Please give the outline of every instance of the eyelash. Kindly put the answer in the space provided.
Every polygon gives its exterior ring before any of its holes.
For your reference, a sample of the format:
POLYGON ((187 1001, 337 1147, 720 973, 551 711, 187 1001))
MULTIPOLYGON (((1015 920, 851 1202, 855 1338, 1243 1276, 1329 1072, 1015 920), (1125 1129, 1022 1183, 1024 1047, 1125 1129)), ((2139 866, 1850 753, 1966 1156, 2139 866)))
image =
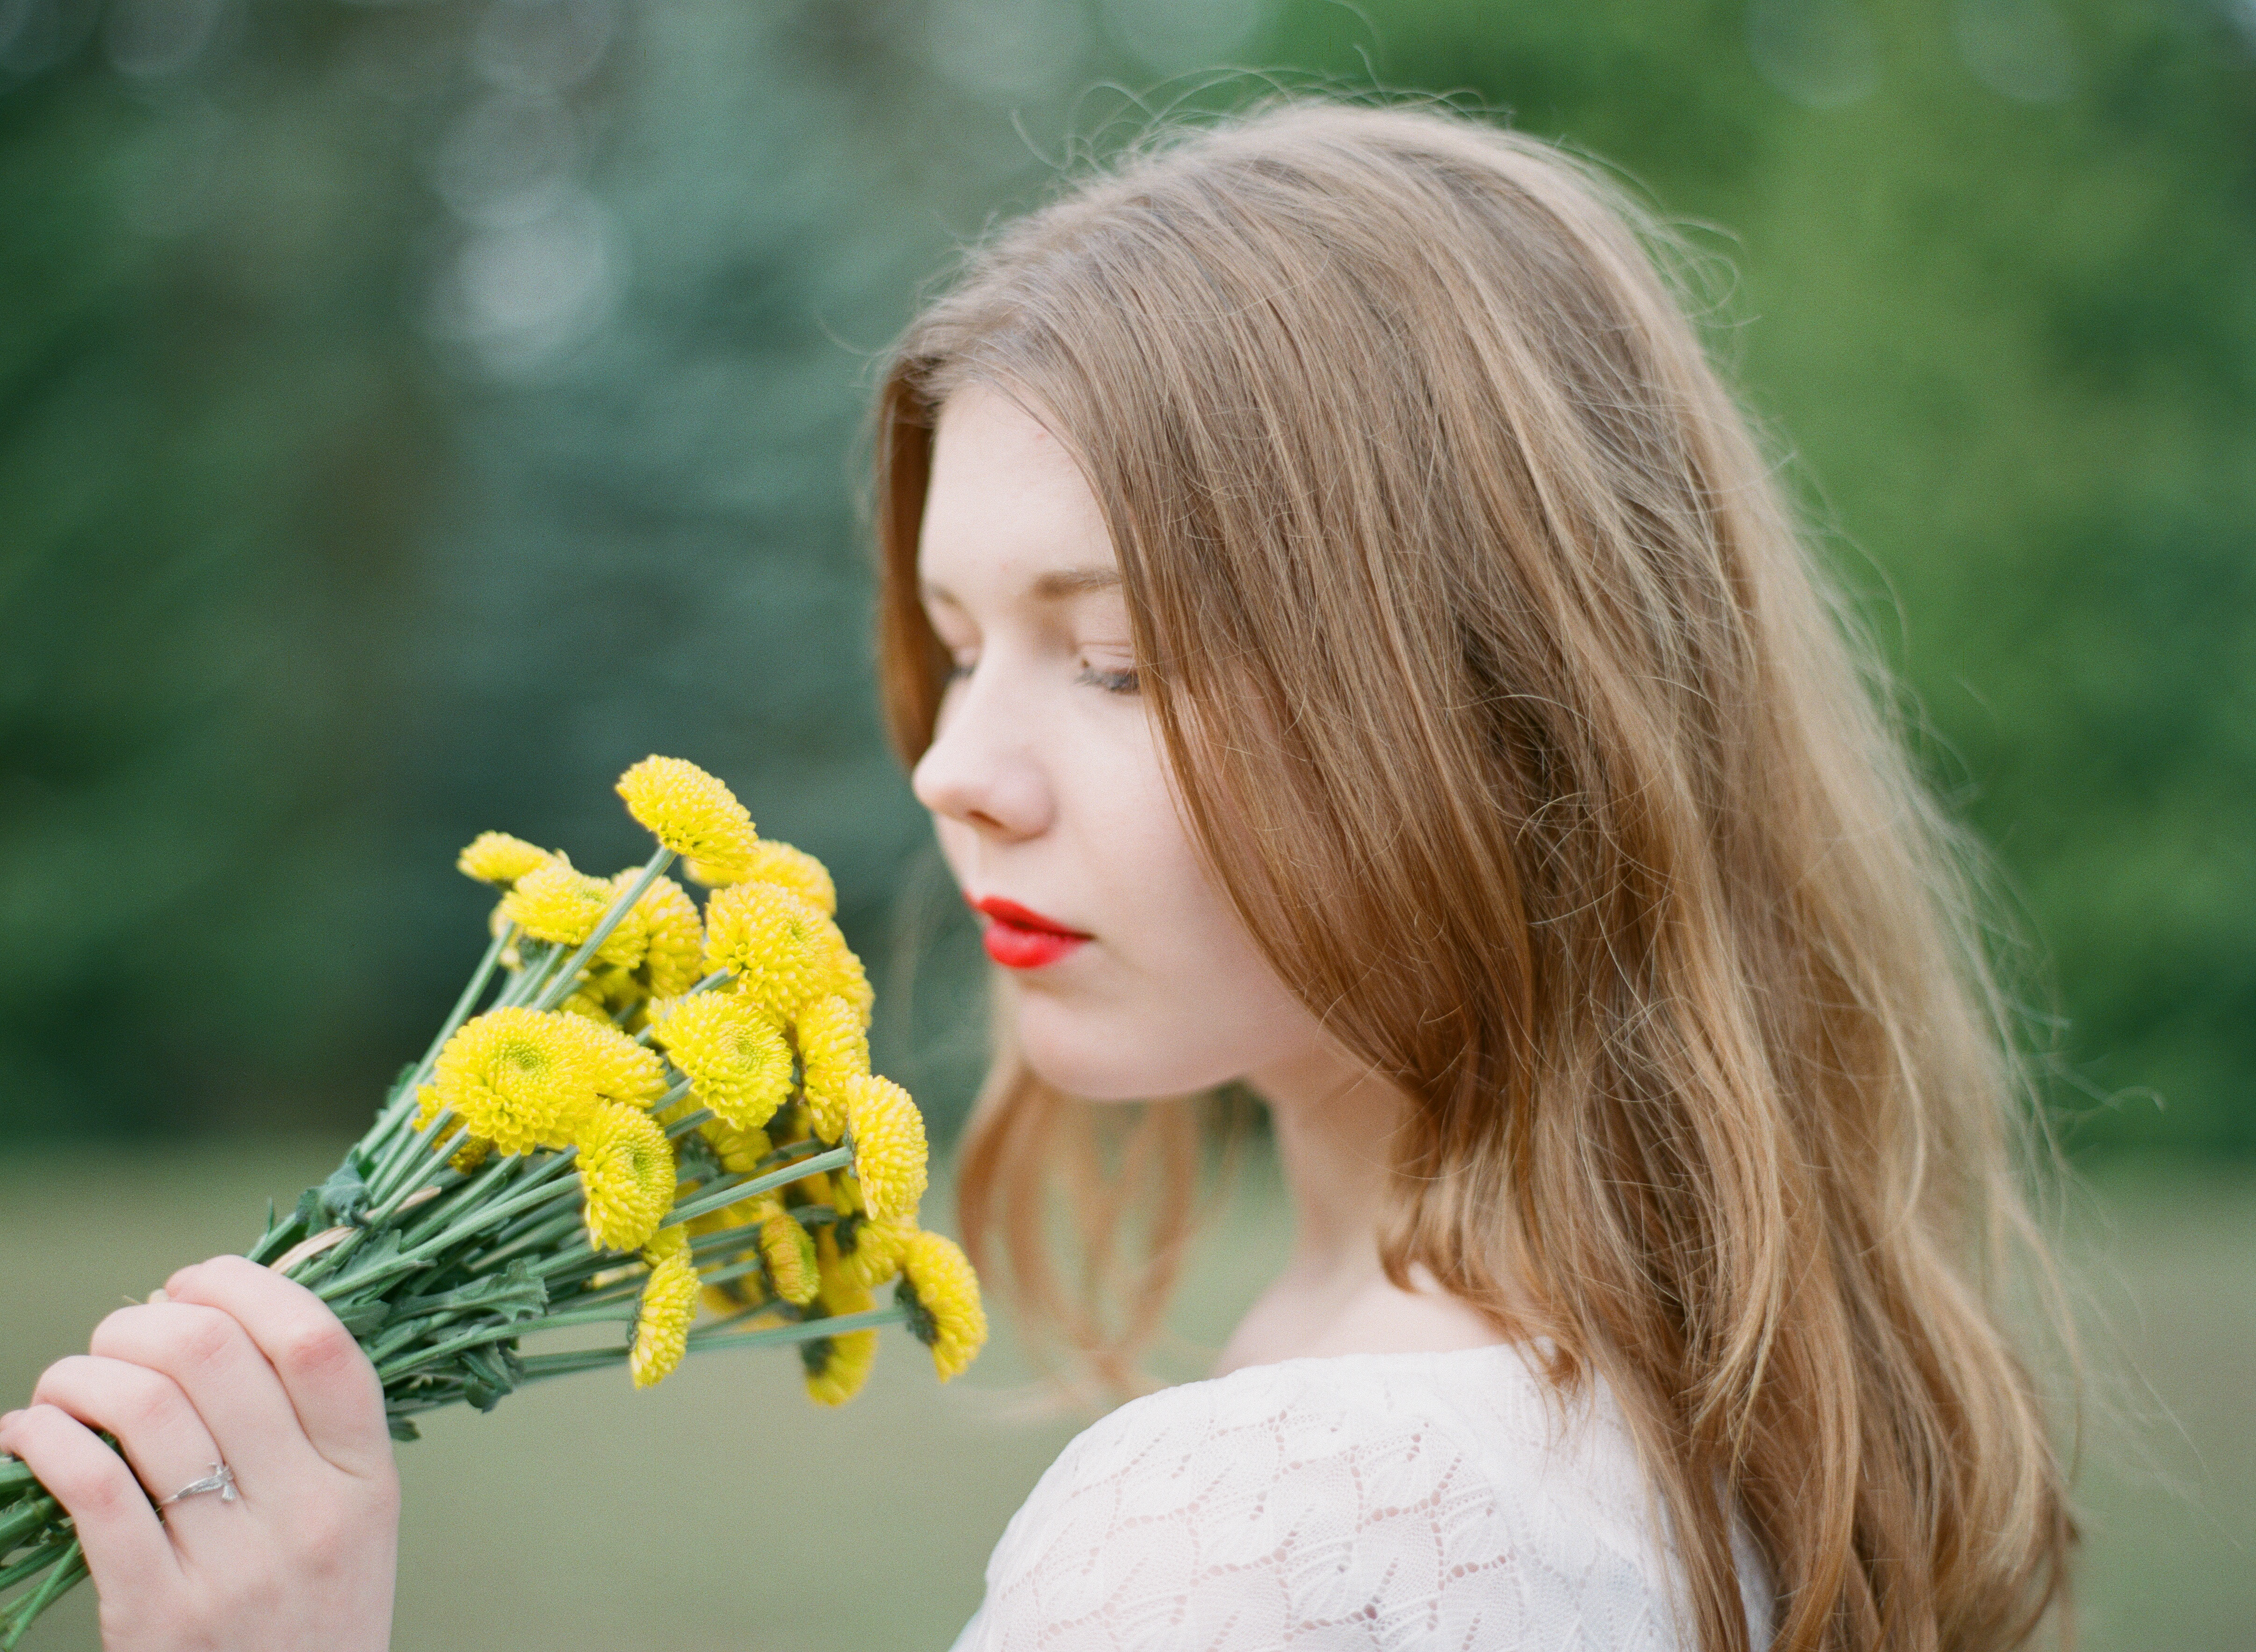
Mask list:
POLYGON ((1107 692, 1120 695, 1132 695, 1139 692, 1139 673, 1133 670, 1109 671, 1084 666, 1076 679, 1077 684, 1098 688, 1107 692))
MULTIPOLYGON (((1124 696, 1137 694, 1140 692, 1140 675, 1133 669, 1120 671, 1102 671, 1091 666, 1082 666, 1075 679, 1076 685, 1094 687, 1109 693, 1124 696)), ((959 661, 951 664, 948 673, 948 681, 962 681, 969 678, 976 669, 976 663, 968 664, 959 661)))

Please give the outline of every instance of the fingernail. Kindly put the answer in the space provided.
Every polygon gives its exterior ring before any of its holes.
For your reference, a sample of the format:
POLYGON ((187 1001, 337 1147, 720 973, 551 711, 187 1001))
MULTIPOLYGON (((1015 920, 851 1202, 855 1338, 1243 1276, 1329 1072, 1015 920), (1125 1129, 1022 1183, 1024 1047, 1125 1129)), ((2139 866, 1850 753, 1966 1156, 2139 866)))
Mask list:
POLYGON ((170 1301, 166 1291, 162 1286, 151 1292, 145 1301, 150 1304, 162 1304, 170 1301))

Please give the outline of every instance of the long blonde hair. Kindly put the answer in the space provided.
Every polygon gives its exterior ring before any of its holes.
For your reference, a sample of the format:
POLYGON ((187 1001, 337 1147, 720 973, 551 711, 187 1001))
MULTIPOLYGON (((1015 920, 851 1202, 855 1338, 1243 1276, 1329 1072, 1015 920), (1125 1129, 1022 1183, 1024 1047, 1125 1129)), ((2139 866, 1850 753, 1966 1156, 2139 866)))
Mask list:
MULTIPOLYGON (((1398 1283, 1414 1264, 1505 1324, 1504 1281, 1525 1282, 1563 1387, 1601 1372, 1627 1412, 1684 1568, 1689 1623, 1706 1652, 1745 1647, 1729 1523, 1743 1509, 1772 1569, 1781 1648, 1994 1648, 2023 1641, 2062 1592, 2074 1533, 2044 1406, 2002 1323, 2018 1246, 2036 1244, 2021 1192, 2031 1101, 1974 916, 1971 848, 1914 777, 1872 665, 1687 317, 1651 221, 1590 168, 1534 140, 1440 113, 1295 102, 1153 145, 998 234, 910 329, 884 383, 878 413, 881 678, 897 745, 913 761, 929 742, 947 661, 919 608, 914 558, 937 409, 955 387, 991 382, 1040 407, 1081 462, 1117 548, 1143 680, 1198 840, 1265 957, 1335 1036, 1409 1096, 1382 1255, 1398 1283)), ((966 1237, 1028 1311, 1116 1371, 1156 1325, 1181 1254, 1197 1158, 1184 1108, 1161 1105, 1112 1186, 1156 1191, 1124 1323, 1109 1331, 1099 1297, 1139 1200, 1083 1201, 1089 1265, 1075 1292, 1050 1256, 1047 1185, 1087 1155, 1088 1114, 1035 1080, 1005 1048, 968 1128, 960 1175, 966 1237)))

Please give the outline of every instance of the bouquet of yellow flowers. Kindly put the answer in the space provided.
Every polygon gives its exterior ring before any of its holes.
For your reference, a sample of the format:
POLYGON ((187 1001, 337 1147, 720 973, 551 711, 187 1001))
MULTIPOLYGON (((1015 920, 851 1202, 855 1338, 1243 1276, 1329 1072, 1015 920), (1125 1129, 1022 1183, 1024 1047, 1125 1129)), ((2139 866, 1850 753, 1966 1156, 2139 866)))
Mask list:
MULTIPOLYGON (((460 856, 462 871, 501 890, 490 946, 426 1054, 400 1075, 370 1131, 247 1253, 314 1290, 353 1332, 377 1369, 396 1437, 414 1438, 416 1414, 465 1402, 484 1411, 524 1381, 624 1363, 636 1388, 661 1381, 689 1351, 795 1346, 816 1403, 842 1404, 868 1376, 880 1326, 900 1323, 928 1347, 942 1381, 968 1366, 987 1336, 976 1277, 960 1248, 916 1221, 927 1170, 923 1121, 906 1091, 869 1068, 870 985, 834 921, 835 889, 820 861, 785 843, 759 839, 744 809, 720 781, 680 759, 652 756, 627 770, 617 791, 660 847, 645 865, 607 878, 580 873, 565 855, 497 832, 482 834, 460 856), (678 856, 688 878, 711 889, 703 909, 666 872, 678 856), (583 1346, 525 1350, 528 1337, 572 1331, 583 1346)), ((0 1652, 86 1570, 67 1516, 21 1463, 0 1460, 0 1591, 18 1591, 0 1613, 0 1652)))

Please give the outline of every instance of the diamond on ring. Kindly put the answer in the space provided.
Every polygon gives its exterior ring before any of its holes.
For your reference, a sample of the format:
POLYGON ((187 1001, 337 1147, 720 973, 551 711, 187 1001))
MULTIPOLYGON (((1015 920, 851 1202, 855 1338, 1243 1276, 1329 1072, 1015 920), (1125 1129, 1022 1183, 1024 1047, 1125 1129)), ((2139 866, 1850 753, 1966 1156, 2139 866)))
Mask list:
POLYGON ((215 1462, 208 1474, 183 1487, 160 1503, 159 1508, 167 1507, 190 1496, 216 1491, 224 1503, 237 1501, 235 1477, 230 1467, 223 1462, 215 1462))

